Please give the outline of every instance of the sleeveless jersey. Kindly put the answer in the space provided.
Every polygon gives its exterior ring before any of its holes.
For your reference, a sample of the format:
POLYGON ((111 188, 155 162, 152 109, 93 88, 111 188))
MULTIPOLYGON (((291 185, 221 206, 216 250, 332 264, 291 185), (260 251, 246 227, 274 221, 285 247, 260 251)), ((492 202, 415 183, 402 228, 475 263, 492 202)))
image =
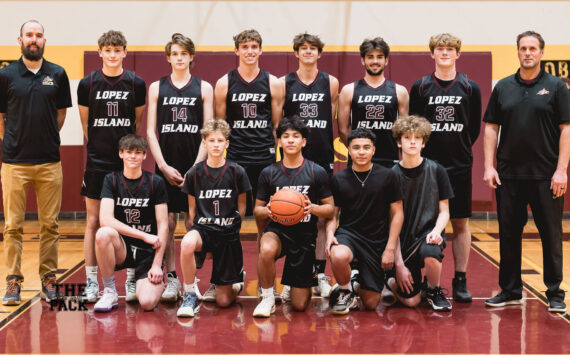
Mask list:
POLYGON ((399 151, 391 131, 393 123, 398 118, 398 103, 396 91, 396 85, 393 81, 387 80, 378 88, 374 88, 368 85, 364 79, 362 79, 354 83, 354 91, 351 106, 351 125, 352 129, 361 128, 366 128, 371 130, 376 136, 376 141, 375 145, 376 149, 373 159, 374 163, 387 162, 393 162, 399 160, 399 151))
MULTIPOLYGON (((328 175, 322 167, 312 161, 305 159, 300 167, 293 169, 289 169, 284 166, 282 162, 277 162, 270 165, 263 170, 259 179, 257 199, 268 202, 271 195, 283 188, 287 187, 298 191, 308 196, 313 204, 319 204, 322 199, 331 196, 328 180, 328 175)), ((281 230, 286 234, 295 238, 308 238, 312 240, 316 238, 318 217, 314 215, 309 215, 295 225, 287 226, 271 221, 271 225, 281 230)))
MULTIPOLYGON (((114 201, 115 201, 114 212, 115 218, 131 227, 145 232, 150 234, 157 235, 157 227, 155 211, 155 206, 157 202, 155 197, 154 180, 159 178, 164 183, 162 179, 147 171, 144 170, 137 187, 133 189, 129 188, 122 171, 116 171, 111 173, 112 177, 114 201)), ((150 245, 140 239, 122 235, 129 244, 134 245, 140 248, 150 248, 150 245)))
POLYGON ((458 72, 455 79, 446 89, 440 86, 433 74, 423 76, 420 88, 420 97, 423 102, 421 115, 429 120, 431 124, 432 132, 426 146, 422 152, 423 156, 435 160, 446 168, 449 173, 460 172, 471 168, 473 161, 471 138, 469 132, 469 120, 471 87, 465 74, 458 72))
POLYGON ((169 75, 160 79, 157 107, 157 129, 160 148, 166 162, 175 168, 183 175, 192 165, 197 157, 200 144, 202 140, 200 130, 203 124, 203 107, 201 87, 201 79, 193 76, 185 86, 179 89, 173 85, 169 75))
POLYGON ((228 159, 235 161, 246 167, 253 165, 266 165, 275 161, 275 142, 273 134, 273 126, 271 118, 271 95, 268 72, 261 70, 256 78, 248 83, 240 76, 236 69, 228 73, 228 90, 226 100, 227 121, 231 127, 230 144, 227 153, 228 159))
POLYGON ((135 73, 125 69, 122 75, 112 83, 98 69, 90 74, 89 108, 88 125, 87 160, 86 165, 87 169, 110 171, 122 170, 123 164, 118 154, 118 143, 121 137, 136 132, 136 118, 135 113, 136 105, 134 84, 135 80, 135 73))
POLYGON ((186 175, 183 191, 195 197, 196 207, 196 214, 194 218, 194 224, 212 232, 223 234, 229 234, 233 235, 240 230, 241 224, 241 217, 238 210, 238 195, 252 189, 251 188, 244 169, 234 162, 226 161, 225 165, 221 169, 219 175, 215 177, 210 173, 211 168, 208 168, 206 161, 201 162, 193 166, 186 175))
POLYGON ((333 122, 331 105, 330 86, 329 74, 320 71, 314 81, 306 86, 298 77, 296 72, 286 75, 286 95, 284 107, 284 113, 286 117, 296 114, 303 119, 310 129, 310 134, 307 140, 307 143, 302 152, 303 156, 322 165, 326 165, 332 170, 332 165, 334 160, 333 139, 333 122))

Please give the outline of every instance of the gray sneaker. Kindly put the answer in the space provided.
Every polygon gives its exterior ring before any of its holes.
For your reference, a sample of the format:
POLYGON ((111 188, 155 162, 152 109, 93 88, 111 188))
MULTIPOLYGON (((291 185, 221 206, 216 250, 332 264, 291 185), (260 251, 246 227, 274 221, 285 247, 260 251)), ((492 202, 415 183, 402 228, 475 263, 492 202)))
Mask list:
POLYGON ((165 289, 161 296, 160 301, 163 302, 169 302, 173 303, 177 301, 181 296, 181 284, 178 278, 171 277, 167 277, 167 284, 165 289))
POLYGON ((90 279, 87 279, 87 283, 84 291, 82 295, 83 302, 88 303, 94 303, 97 301, 99 293, 99 285, 97 281, 94 281, 90 279))
POLYGON ((13 276, 8 279, 7 283, 6 292, 3 298, 3 305, 9 306, 14 305, 19 305, 21 301, 20 295, 21 287, 22 280, 17 276, 13 276))
POLYGON ((59 299, 62 297, 61 293, 57 292, 56 287, 56 279, 55 275, 51 274, 45 274, 42 280, 41 298, 45 300, 45 301, 49 303, 53 300, 59 299))
POLYGON ((125 283, 125 301, 128 302, 134 302, 138 301, 136 294, 136 281, 134 280, 127 280, 125 283))
POLYGON ((200 307, 198 303, 199 299, 195 292, 184 292, 183 298, 183 302, 177 312, 177 317, 181 317, 183 318, 190 317, 194 317, 196 313, 198 313, 200 307))

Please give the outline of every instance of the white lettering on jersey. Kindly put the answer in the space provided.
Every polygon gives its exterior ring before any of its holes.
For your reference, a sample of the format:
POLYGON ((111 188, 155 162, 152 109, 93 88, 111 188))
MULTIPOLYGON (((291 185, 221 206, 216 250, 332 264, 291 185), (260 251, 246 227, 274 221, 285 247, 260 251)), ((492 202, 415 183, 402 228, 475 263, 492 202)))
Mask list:
POLYGON ((393 122, 385 121, 361 121, 357 123, 357 128, 364 128, 374 130, 391 130, 393 125, 393 122))
POLYGON ((234 217, 226 218, 214 218, 200 217, 197 223, 200 224, 213 224, 221 226, 225 226, 232 225, 234 221, 234 217))
POLYGON ((164 124, 161 128, 161 132, 159 133, 197 133, 199 129, 200 128, 196 125, 184 124, 164 124))
POLYGON ((118 206, 131 207, 148 207, 148 204, 150 199, 148 198, 122 198, 118 197, 117 200, 116 205, 118 206))
POLYGON ((131 120, 126 118, 95 118, 93 121, 93 127, 130 127, 131 125, 131 120))
POLYGON ((289 188, 300 192, 305 195, 308 195, 310 186, 308 185, 299 185, 295 186, 288 186, 276 187, 276 191, 281 190, 279 189, 289 188))
POLYGON ((462 132, 464 127, 464 125, 460 123, 432 123, 431 126, 432 131, 449 132, 462 132))
POLYGON ((321 128, 323 129, 327 127, 327 121, 325 120, 308 120, 306 123, 307 127, 312 128, 321 128))
POLYGON ((151 225, 149 224, 147 225, 131 225, 132 228, 135 229, 148 233, 152 232, 151 231, 151 225))
POLYGON ((460 104, 461 102, 462 96, 446 96, 442 95, 440 96, 431 96, 430 95, 428 104, 430 105, 441 104, 460 104))
POLYGON ((243 120, 238 120, 234 121, 232 129, 233 128, 267 128, 268 126, 268 121, 264 120, 251 120, 247 121, 243 120))
POLYGON ((195 103, 197 99, 196 97, 165 97, 164 96, 162 106, 169 105, 174 105, 191 106, 195 106, 195 103))
POLYGON ((265 102, 265 97, 266 99, 267 94, 253 93, 236 93, 232 94, 232 102, 265 102))
POLYGON ((292 99, 293 102, 300 101, 305 101, 320 102, 324 101, 324 98, 325 94, 323 93, 294 93, 292 99))
POLYGON ((232 193, 232 189, 213 189, 209 190, 200 190, 199 199, 207 199, 226 198, 231 198, 232 193))
POLYGON ((126 100, 130 92, 126 91, 97 91, 96 94, 96 98, 94 98, 98 100, 103 99, 126 100))
POLYGON ((358 103, 391 103, 392 97, 393 96, 379 95, 360 95, 358 98, 358 103))

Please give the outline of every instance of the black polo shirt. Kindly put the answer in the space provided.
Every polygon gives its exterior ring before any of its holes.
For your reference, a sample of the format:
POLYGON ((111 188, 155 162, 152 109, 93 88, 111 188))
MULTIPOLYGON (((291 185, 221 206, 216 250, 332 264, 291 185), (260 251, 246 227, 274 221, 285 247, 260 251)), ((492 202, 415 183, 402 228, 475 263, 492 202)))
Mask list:
POLYGON ((63 68, 44 59, 40 70, 35 74, 27 69, 21 57, 19 60, 0 70, 0 113, 5 113, 5 133, 3 141, 3 156, 2 161, 6 163, 25 163, 38 164, 60 161, 59 149, 60 139, 57 121, 57 110, 72 106, 69 81, 66 73, 63 68))
POLYGON ((516 179, 547 180, 551 178, 556 168, 558 160, 560 133, 559 125, 570 123, 570 102, 569 93, 562 80, 547 73, 542 70, 536 78, 528 83, 521 79, 518 71, 514 74, 499 81, 493 90, 484 118, 485 122, 501 125, 499 144, 497 154, 497 171, 502 179, 516 179))

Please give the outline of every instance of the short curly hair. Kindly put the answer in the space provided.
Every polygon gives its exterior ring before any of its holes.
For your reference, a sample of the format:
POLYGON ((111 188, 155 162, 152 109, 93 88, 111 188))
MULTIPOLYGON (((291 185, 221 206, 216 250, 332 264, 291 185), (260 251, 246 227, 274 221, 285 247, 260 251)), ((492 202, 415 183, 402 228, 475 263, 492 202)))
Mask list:
POLYGON ((392 127, 392 133, 394 138, 397 142, 401 142, 401 137, 406 134, 414 133, 418 134, 422 137, 424 145, 427 142, 431 133, 431 127, 429 121, 423 117, 416 115, 411 115, 409 116, 404 116, 397 119, 394 123, 392 127))

